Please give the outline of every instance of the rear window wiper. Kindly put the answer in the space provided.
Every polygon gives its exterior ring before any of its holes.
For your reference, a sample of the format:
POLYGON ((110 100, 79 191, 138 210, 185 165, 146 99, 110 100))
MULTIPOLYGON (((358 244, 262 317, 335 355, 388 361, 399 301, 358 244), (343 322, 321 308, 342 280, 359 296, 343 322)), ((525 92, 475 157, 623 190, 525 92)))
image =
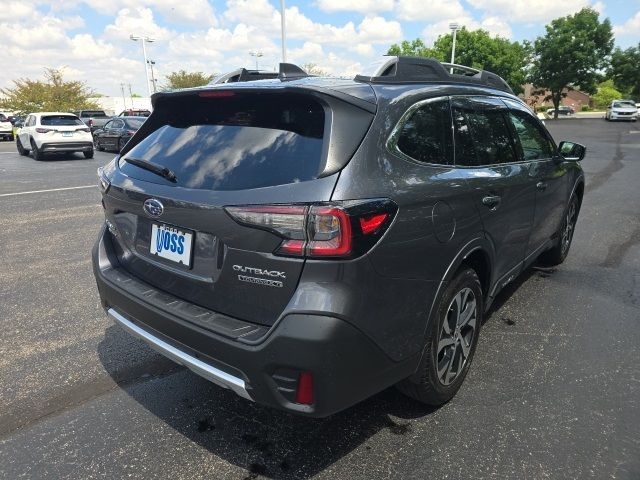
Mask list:
POLYGON ((177 182, 177 178, 174 172, 168 168, 152 162, 140 159, 128 157, 125 157, 121 159, 126 162, 156 174, 172 182, 177 182))

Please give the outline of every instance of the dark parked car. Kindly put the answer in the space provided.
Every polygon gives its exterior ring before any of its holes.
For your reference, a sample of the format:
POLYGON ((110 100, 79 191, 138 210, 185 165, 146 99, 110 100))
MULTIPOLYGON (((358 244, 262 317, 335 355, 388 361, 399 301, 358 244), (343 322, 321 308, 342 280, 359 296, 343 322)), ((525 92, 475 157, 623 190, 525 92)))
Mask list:
MULTIPOLYGON (((575 114, 575 109, 572 108, 574 107, 568 106, 559 106, 558 111, 558 115, 564 115, 569 116, 575 114)), ((551 108, 546 111, 546 112, 548 116, 554 116, 555 110, 555 108, 551 108)))
POLYGON ((419 401, 438 406, 452 398, 462 383, 472 361, 484 315, 500 290, 539 257, 548 264, 561 264, 569 250, 584 191, 584 176, 579 163, 586 148, 566 141, 557 146, 545 127, 499 76, 459 66, 465 75, 449 74, 450 65, 424 58, 388 57, 374 72, 351 79, 309 78, 296 66, 281 64, 280 78, 258 84, 238 83, 155 94, 153 113, 114 160, 99 172, 106 221, 93 251, 93 265, 103 307, 118 324, 177 362, 247 399, 310 416, 328 416, 392 385, 419 401))
POLYGON ((145 117, 124 117, 122 118, 115 118, 111 120, 103 127, 93 132, 94 144, 95 149, 101 151, 105 150, 120 151, 129 140, 137 131, 142 125, 147 118, 145 117))

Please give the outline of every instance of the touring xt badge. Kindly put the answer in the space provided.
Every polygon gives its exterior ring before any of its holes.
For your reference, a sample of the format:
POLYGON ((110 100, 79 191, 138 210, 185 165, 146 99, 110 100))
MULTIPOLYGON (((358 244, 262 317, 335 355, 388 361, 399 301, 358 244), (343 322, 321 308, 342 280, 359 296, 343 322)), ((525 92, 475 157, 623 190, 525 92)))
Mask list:
POLYGON ((248 267, 239 265, 233 265, 233 270, 240 273, 238 276, 238 280, 249 283, 258 284, 266 286, 281 288, 283 287, 283 281, 270 279, 275 278, 286 279, 285 272, 274 270, 269 270, 252 267, 248 267), (249 275, 256 275, 271 277, 271 278, 263 278, 249 275))

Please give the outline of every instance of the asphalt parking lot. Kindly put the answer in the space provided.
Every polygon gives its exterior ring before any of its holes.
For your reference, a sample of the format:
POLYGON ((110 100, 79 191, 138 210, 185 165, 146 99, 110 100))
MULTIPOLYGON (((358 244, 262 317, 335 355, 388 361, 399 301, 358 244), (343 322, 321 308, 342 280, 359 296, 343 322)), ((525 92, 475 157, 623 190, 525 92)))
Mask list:
POLYGON ((501 294, 484 326, 471 372, 456 399, 436 411, 408 400, 392 388, 335 416, 319 420, 300 418, 252 404, 171 363, 112 324, 100 308, 91 269, 89 253, 102 221, 95 171, 114 155, 97 152, 94 159, 59 157, 42 163, 16 154, 14 143, 0 142, 0 478, 147 478, 202 479, 288 478, 365 479, 487 478, 640 479, 640 125, 635 123, 607 123, 599 119, 547 121, 555 140, 571 139, 586 144, 589 152, 583 163, 587 178, 587 189, 570 256, 558 269, 531 268, 501 294))

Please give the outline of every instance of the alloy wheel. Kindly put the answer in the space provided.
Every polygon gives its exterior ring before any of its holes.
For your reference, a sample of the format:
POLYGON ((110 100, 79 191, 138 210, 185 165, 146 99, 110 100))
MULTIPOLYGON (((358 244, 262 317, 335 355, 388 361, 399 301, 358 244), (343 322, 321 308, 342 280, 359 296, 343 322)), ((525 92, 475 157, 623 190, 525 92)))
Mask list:
POLYGON ((477 328, 477 303, 474 291, 467 287, 461 290, 455 295, 448 308, 439 336, 437 350, 437 375, 440 382, 444 385, 451 385, 467 365, 477 328))

